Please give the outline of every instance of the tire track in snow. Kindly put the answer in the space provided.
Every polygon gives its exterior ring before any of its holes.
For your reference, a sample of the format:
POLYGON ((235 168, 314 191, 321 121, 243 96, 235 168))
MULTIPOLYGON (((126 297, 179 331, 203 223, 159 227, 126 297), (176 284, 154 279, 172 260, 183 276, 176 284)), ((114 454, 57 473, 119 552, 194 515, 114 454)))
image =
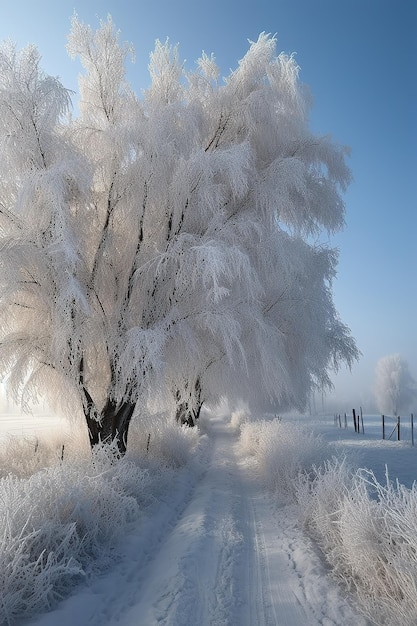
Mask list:
MULTIPOLYGON (((174 481, 167 499, 162 495, 162 501, 156 502, 155 513, 151 512, 143 521, 126 552, 127 556, 117 568, 120 572, 120 584, 114 589, 109 589, 105 577, 103 581, 104 598, 88 622, 88 626, 98 626, 124 624, 139 626, 149 626, 163 622, 164 604, 168 613, 178 596, 186 592, 186 585, 182 585, 176 573, 171 573, 171 580, 166 581, 174 564, 183 562, 187 555, 181 554, 179 550, 192 527, 197 528, 200 522, 197 516, 192 520, 188 512, 197 498, 196 492, 211 464, 210 460, 213 453, 212 441, 203 454, 206 466, 202 469, 197 464, 185 467, 185 474, 180 481, 174 481), (154 587, 159 587, 159 599, 155 606, 155 613, 147 615, 146 606, 147 597, 154 587), (139 616, 129 619, 132 606, 136 615, 138 603, 140 603, 139 616), (166 582, 163 586, 158 581, 158 577, 166 582), (189 474, 196 469, 197 475, 189 474), (161 566, 161 572, 156 571, 161 566)), ((114 571, 110 575, 110 580, 114 580, 114 571)))
POLYGON ((193 497, 172 531, 163 543, 156 557, 149 565, 146 581, 138 594, 137 602, 126 614, 120 624, 127 626, 133 623, 156 624, 183 626, 207 625, 216 626, 235 623, 236 608, 241 602, 240 589, 236 588, 237 568, 241 558, 243 537, 238 528, 239 522, 236 518, 241 494, 236 487, 236 469, 231 453, 235 437, 234 432, 221 420, 214 427, 214 445, 209 466, 194 490, 193 497))
POLYGON ((278 504, 276 496, 260 489, 253 471, 247 465, 242 472, 248 482, 246 489, 252 522, 254 547, 253 556, 254 563, 253 567, 254 595, 259 595, 250 600, 253 608, 248 613, 249 619, 236 622, 236 626, 369 626, 368 621, 354 610, 335 581, 329 576, 329 572, 311 541, 300 529, 295 505, 278 504))
POLYGON ((267 494, 261 487, 252 469, 246 464, 238 463, 241 467, 242 492, 245 496, 247 534, 246 541, 246 565, 248 572, 246 585, 247 599, 239 621, 234 624, 241 626, 310 626, 321 623, 313 619, 308 608, 300 603, 291 580, 291 567, 288 561, 288 553, 284 546, 279 546, 277 542, 279 531, 276 525, 276 519, 272 512, 267 494))

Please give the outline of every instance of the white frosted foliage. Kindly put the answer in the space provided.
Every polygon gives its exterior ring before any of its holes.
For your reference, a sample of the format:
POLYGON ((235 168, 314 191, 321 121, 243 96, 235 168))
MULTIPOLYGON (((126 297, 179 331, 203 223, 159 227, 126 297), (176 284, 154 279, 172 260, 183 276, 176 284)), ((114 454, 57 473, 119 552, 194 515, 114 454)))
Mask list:
POLYGON ((325 137, 314 136, 308 128, 308 104, 294 57, 276 53, 276 40, 263 32, 229 76, 221 82, 214 55, 203 54, 192 72, 180 61, 179 48, 157 41, 149 63, 151 86, 138 98, 126 80, 125 63, 134 54, 131 45, 122 44, 110 18, 95 31, 73 18, 67 51, 81 60, 79 115, 74 119, 67 115, 70 105, 69 93, 58 80, 43 74, 35 48, 19 51, 5 43, 0 50, 0 143, 2 151, 0 197, 1 258, 0 263, 0 370, 16 398, 24 403, 47 393, 51 401, 66 400, 72 412, 84 412, 89 429, 104 428, 94 437, 126 436, 130 420, 155 390, 193 407, 225 395, 258 397, 264 394, 286 406, 302 406, 313 387, 329 385, 328 370, 357 357, 356 345, 333 307, 331 285, 336 263, 335 251, 312 246, 310 236, 338 230, 344 223, 343 193, 351 175, 345 163, 346 150, 325 137))
POLYGON ((417 382, 412 378, 408 364, 404 358, 399 354, 395 354, 382 357, 378 360, 375 371, 375 385, 374 389, 376 402, 379 409, 382 414, 393 415, 397 415, 404 411, 410 410, 417 397, 417 382))

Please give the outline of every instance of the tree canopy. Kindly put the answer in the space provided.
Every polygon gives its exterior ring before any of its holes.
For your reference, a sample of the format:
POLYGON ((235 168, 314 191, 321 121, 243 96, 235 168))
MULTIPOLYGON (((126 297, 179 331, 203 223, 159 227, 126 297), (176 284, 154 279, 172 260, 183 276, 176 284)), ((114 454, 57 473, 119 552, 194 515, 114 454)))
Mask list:
POLYGON ((335 249, 313 243, 323 230, 331 234, 344 226, 343 194, 350 179, 345 148, 308 130, 309 99, 299 77, 294 57, 276 53, 276 39, 262 32, 230 75, 222 81, 214 57, 203 54, 192 72, 180 61, 178 47, 157 41, 149 63, 151 83, 139 98, 127 82, 125 72, 132 47, 123 43, 110 18, 94 30, 74 17, 68 41, 68 54, 80 59, 84 69, 79 81, 79 115, 70 116, 71 96, 58 79, 44 74, 36 47, 18 50, 10 43, 0 48, 0 217, 1 239, 0 280, 0 371, 18 401, 25 403, 43 394, 85 414, 92 444, 116 437, 123 453, 130 421, 156 393, 173 399, 179 420, 192 423, 203 402, 212 402, 227 394, 230 398, 267 396, 280 406, 301 408, 314 388, 330 386, 329 372, 345 362, 349 367, 358 355, 356 345, 333 304, 332 283, 338 262, 335 249))
POLYGON ((397 416, 400 411, 408 411, 417 397, 417 384, 411 375, 407 361, 399 354, 392 354, 380 358, 377 363, 375 371, 375 397, 379 411, 384 414, 397 416))

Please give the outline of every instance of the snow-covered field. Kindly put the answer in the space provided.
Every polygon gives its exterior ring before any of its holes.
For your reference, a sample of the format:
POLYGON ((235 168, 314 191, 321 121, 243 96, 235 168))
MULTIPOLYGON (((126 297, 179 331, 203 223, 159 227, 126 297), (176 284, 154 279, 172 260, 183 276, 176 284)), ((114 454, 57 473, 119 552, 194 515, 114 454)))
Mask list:
POLYGON ((47 416, 0 418, 2 492, 0 498, 2 534, 0 541, 0 623, 39 626, 107 625, 134 626, 170 625, 289 626, 392 624, 415 625, 417 597, 416 527, 417 495, 411 487, 417 472, 417 450, 411 446, 404 422, 403 442, 381 441, 381 417, 365 417, 365 434, 354 433, 351 419, 347 429, 335 427, 333 417, 265 419, 247 423, 244 415, 225 411, 203 414, 199 430, 183 428, 160 419, 131 434, 131 451, 121 463, 111 464, 99 456, 92 465, 87 446, 69 434, 66 424, 47 416), (386 464, 391 481, 397 479, 406 487, 386 483, 386 464), (26 441, 19 445, 5 433, 11 433, 26 441), (368 468, 374 473, 356 471, 356 467, 368 468), (43 459, 51 468, 41 469, 43 459), (9 469, 21 477, 7 475, 9 469))

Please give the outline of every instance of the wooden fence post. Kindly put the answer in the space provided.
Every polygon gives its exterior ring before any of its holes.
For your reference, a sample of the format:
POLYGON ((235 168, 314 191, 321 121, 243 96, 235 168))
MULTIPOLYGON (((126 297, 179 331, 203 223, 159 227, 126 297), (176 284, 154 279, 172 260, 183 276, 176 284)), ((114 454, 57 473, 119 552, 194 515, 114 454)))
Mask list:
POLYGON ((347 415, 345 411, 344 416, 344 427, 346 430, 348 426, 347 423, 347 415))
POLYGON ((397 441, 400 441, 400 417, 398 414, 397 421, 397 441))
POLYGON ((355 432, 357 432, 357 427, 356 414, 355 409, 352 409, 353 418, 354 428, 355 432))
POLYGON ((385 418, 383 414, 382 417, 382 439, 385 440, 385 418))

